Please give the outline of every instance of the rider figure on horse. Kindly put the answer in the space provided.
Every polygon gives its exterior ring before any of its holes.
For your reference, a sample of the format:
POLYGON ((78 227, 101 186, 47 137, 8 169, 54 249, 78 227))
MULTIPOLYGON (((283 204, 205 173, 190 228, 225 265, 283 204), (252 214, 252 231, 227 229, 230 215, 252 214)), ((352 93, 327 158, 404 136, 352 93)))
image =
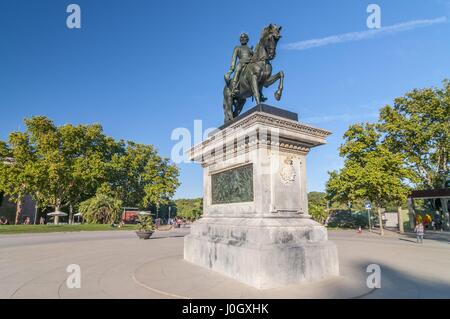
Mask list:
POLYGON ((249 39, 248 35, 244 33, 240 36, 241 45, 239 45, 234 48, 232 61, 230 69, 224 76, 226 82, 223 91, 223 96, 224 122, 228 123, 239 116, 247 99, 251 97, 257 104, 264 103, 266 100, 262 93, 262 89, 278 82, 278 88, 273 95, 278 102, 281 98, 283 89, 284 74, 283 70, 273 75, 272 70, 271 60, 275 59, 277 43, 281 37, 281 26, 271 24, 263 29, 260 39, 256 47, 255 52, 247 46, 249 39), (233 79, 230 78, 234 72, 233 79))
POLYGON ((253 54, 253 50, 247 46, 249 40, 249 36, 245 33, 240 34, 240 41, 241 45, 235 47, 232 58, 231 66, 229 71, 225 75, 225 79, 228 84, 232 73, 235 72, 234 76, 231 82, 231 91, 234 98, 239 94, 238 86, 241 74, 243 70, 251 61, 253 54), (239 60, 236 67, 237 58, 239 60))

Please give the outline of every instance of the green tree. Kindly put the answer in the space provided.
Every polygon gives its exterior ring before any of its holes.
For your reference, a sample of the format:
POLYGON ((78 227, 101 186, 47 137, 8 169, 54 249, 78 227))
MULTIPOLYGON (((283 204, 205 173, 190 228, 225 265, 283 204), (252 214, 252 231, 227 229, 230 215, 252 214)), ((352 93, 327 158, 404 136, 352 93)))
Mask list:
POLYGON ((110 188, 111 196, 122 201, 124 205, 144 208, 153 205, 166 204, 179 185, 177 167, 169 163, 168 159, 162 158, 153 146, 115 140, 105 135, 101 126, 97 124, 75 126, 68 124, 57 127, 51 120, 43 116, 37 116, 25 120, 26 128, 25 132, 16 132, 11 134, 7 143, 0 142, 0 190, 17 203, 17 220, 20 214, 22 200, 25 194, 31 194, 40 208, 51 207, 57 210, 68 207, 70 212, 82 202, 95 196, 100 185, 107 184, 110 188))
POLYGON ((35 153, 27 135, 19 132, 9 134, 8 143, 2 142, 0 144, 0 191, 4 194, 8 196, 8 199, 16 204, 15 224, 19 224, 22 211, 23 200, 26 194, 30 192, 33 186, 33 169, 36 158, 35 157, 35 153))
POLYGON ((97 124, 73 126, 69 124, 58 127, 48 118, 40 116, 25 120, 27 129, 25 133, 29 138, 35 150, 36 158, 33 169, 34 188, 31 193, 41 208, 49 206, 57 210, 67 207, 71 208, 95 194, 97 187, 109 179, 109 174, 108 162, 119 148, 114 141, 103 134, 101 126, 97 124))
POLYGON ((156 156, 147 163, 143 176, 144 188, 144 193, 143 202, 144 206, 148 206, 153 203, 159 206, 163 204, 165 205, 169 204, 169 200, 174 194, 177 188, 180 184, 178 180, 179 173, 178 168, 174 165, 169 164, 169 160, 167 158, 163 158, 159 156, 156 156))
POLYGON ((179 217, 189 219, 196 219, 200 218, 203 212, 203 199, 201 198, 198 198, 194 199, 179 199, 175 200, 176 210, 176 215, 179 217))
POLYGON ((128 142, 124 147, 122 152, 114 155, 111 164, 113 177, 111 183, 112 189, 119 194, 119 197, 126 206, 137 206, 145 209, 151 205, 158 205, 167 204, 179 185, 178 177, 179 173, 178 168, 174 165, 169 163, 169 160, 158 155, 157 151, 153 146, 140 144, 132 142, 128 142))
POLYGON ((408 167, 415 173, 416 186, 422 188, 443 188, 446 180, 450 175, 450 81, 444 80, 442 88, 427 88, 408 92, 405 96, 395 99, 393 106, 386 106, 380 110, 380 129, 385 135, 385 143, 392 152, 402 154, 408 167))
POLYGON ((322 224, 326 221, 329 215, 329 210, 328 212, 326 193, 320 192, 312 192, 308 193, 308 209, 309 213, 314 220, 322 224))
POLYGON ((96 192, 100 184, 109 182, 112 178, 110 163, 113 155, 122 152, 122 146, 121 142, 117 142, 112 138, 105 135, 100 124, 71 126, 69 123, 58 128, 61 136, 62 144, 65 157, 69 159, 71 175, 72 185, 69 190, 67 204, 69 207, 70 215, 72 215, 72 209, 81 202, 93 196, 96 192))
POLYGON ((350 127, 348 131, 344 134, 344 143, 340 148, 340 155, 345 158, 344 167, 338 172, 331 172, 326 187, 328 196, 339 202, 351 202, 359 200, 368 200, 377 208, 381 233, 383 236, 383 231, 381 215, 381 208, 388 203, 393 202, 404 202, 409 192, 408 184, 412 176, 411 171, 405 167, 402 154, 391 152, 385 144, 381 143, 381 135, 375 124, 357 124, 350 127))

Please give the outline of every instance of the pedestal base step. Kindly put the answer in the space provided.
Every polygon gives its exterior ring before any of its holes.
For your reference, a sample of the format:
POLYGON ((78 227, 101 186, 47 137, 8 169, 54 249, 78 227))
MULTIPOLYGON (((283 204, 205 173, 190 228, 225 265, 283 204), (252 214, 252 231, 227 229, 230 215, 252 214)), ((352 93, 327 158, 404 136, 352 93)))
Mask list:
MULTIPOLYGON (((259 289, 277 288, 289 285, 323 280, 330 277, 339 275, 339 267, 337 249, 334 243, 327 240, 311 241, 265 244, 243 240, 213 236, 204 233, 200 234, 193 229, 191 235, 186 236, 184 240, 184 259, 192 263, 217 272, 259 289)), ((214 234, 215 225, 212 223, 209 234, 214 234)), ((258 230, 265 234, 269 231, 263 227, 258 230)), ((289 231, 285 228, 283 232, 289 231)))

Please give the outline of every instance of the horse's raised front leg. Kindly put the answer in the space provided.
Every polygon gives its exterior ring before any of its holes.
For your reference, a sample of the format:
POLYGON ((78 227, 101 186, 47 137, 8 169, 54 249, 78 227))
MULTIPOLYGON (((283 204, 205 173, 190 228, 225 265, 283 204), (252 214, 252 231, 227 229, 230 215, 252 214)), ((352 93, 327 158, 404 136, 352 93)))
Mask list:
POLYGON ((277 101, 279 101, 281 98, 283 89, 284 77, 284 73, 285 72, 281 71, 267 79, 265 83, 264 84, 265 87, 269 87, 270 86, 274 83, 279 80, 278 88, 274 95, 277 101))

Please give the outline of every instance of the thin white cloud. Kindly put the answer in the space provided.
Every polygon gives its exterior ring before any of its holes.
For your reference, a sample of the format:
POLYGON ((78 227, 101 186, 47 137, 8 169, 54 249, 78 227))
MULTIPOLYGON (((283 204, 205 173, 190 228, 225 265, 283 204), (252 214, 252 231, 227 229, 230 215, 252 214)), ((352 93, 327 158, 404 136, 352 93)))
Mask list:
POLYGON ((315 39, 291 43, 284 45, 283 48, 290 50, 303 50, 335 44, 349 42, 360 41, 397 33, 412 30, 417 28, 429 26, 449 22, 446 16, 435 19, 421 20, 416 20, 397 24, 379 29, 375 29, 358 32, 354 32, 331 36, 319 39, 315 39))
POLYGON ((300 121, 303 122, 313 124, 317 124, 333 122, 339 121, 340 122, 362 121, 364 120, 375 119, 379 116, 377 112, 371 112, 373 113, 351 114, 347 113, 343 114, 331 115, 317 116, 304 118, 300 118, 300 121))

